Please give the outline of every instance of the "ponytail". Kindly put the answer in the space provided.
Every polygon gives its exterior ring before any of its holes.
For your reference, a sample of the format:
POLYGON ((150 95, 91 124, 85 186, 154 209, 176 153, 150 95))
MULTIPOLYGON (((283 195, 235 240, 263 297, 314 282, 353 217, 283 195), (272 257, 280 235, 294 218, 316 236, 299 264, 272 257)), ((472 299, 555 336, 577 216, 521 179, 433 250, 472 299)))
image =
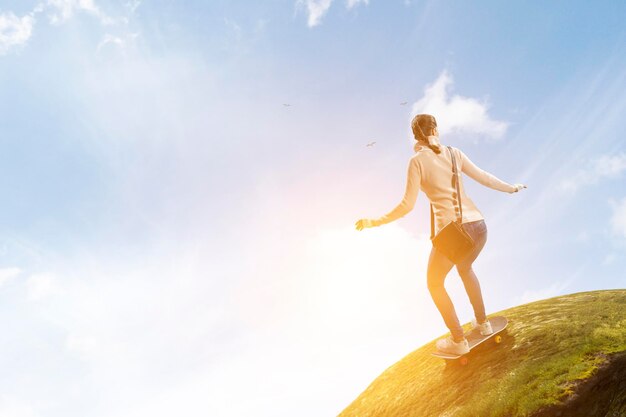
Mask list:
POLYGON ((441 152, 441 147, 438 136, 429 136, 428 139, 428 145, 436 154, 440 154, 441 152))
POLYGON ((423 128, 427 129, 431 134, 433 129, 437 127, 436 121, 433 116, 426 114, 418 114, 413 119, 411 124, 414 137, 417 142, 414 147, 416 151, 421 143, 427 146, 437 154, 441 154, 441 146, 438 137, 433 135, 427 136, 422 129, 423 128))

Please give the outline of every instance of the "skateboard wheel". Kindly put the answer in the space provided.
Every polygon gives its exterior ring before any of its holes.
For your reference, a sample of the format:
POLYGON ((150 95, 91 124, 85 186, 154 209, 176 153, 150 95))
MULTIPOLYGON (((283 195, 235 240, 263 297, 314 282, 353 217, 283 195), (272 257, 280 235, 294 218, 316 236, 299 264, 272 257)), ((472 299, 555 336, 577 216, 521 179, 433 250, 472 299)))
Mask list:
POLYGON ((464 357, 460 358, 460 363, 463 367, 464 366, 468 364, 468 359, 467 357, 464 357))
POLYGON ((496 344, 500 344, 502 341, 502 337, 500 335, 496 335, 494 339, 496 344))

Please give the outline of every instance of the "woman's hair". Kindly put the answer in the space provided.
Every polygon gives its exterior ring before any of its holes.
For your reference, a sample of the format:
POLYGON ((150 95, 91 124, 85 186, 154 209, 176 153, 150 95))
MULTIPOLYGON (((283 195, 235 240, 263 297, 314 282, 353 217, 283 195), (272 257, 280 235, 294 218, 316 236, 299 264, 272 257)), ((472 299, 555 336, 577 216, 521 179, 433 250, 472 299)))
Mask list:
POLYGON ((436 120, 432 115, 426 114, 418 114, 413 119, 411 125, 414 137, 417 142, 414 147, 418 147, 421 143, 431 148, 437 154, 441 153, 441 146, 437 138, 433 136, 434 130, 437 126, 436 120))

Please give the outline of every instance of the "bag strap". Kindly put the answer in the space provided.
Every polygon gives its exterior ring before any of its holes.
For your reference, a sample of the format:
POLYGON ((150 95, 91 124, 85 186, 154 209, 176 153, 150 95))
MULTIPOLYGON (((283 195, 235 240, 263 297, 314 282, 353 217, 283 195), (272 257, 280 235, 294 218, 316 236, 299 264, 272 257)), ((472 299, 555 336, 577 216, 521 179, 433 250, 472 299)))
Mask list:
POLYGON ((451 146, 448 145, 447 147, 450 153, 452 162, 452 167, 455 178, 456 194, 457 195, 460 214, 457 219, 457 223, 462 224, 462 208, 461 195, 459 187, 459 178, 456 163, 455 157, 453 152, 451 146))
MULTIPOLYGON (((458 203, 460 212, 460 216, 457 219, 457 221, 460 225, 462 222, 462 211, 461 196, 459 188, 459 184, 458 173, 456 166, 456 161, 454 155, 450 146, 447 146, 449 152, 451 156, 452 164, 452 169, 455 180, 456 193, 458 198, 458 203)), ((434 217, 433 206, 431 202, 430 206, 431 222, 431 232, 430 239, 432 240, 434 236, 434 217)))

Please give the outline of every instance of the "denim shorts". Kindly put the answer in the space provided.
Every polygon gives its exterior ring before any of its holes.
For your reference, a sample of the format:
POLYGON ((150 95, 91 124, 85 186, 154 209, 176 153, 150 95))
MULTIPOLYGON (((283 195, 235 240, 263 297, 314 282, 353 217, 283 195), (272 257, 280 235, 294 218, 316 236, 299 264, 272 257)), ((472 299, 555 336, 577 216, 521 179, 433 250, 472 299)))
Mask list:
POLYGON ((458 265, 465 265, 469 266, 476 259, 480 252, 483 248, 486 242, 487 236, 487 227, 484 218, 480 220, 464 223, 462 225, 463 229, 471 236, 474 241, 474 245, 473 249, 464 259, 460 261, 458 265))

